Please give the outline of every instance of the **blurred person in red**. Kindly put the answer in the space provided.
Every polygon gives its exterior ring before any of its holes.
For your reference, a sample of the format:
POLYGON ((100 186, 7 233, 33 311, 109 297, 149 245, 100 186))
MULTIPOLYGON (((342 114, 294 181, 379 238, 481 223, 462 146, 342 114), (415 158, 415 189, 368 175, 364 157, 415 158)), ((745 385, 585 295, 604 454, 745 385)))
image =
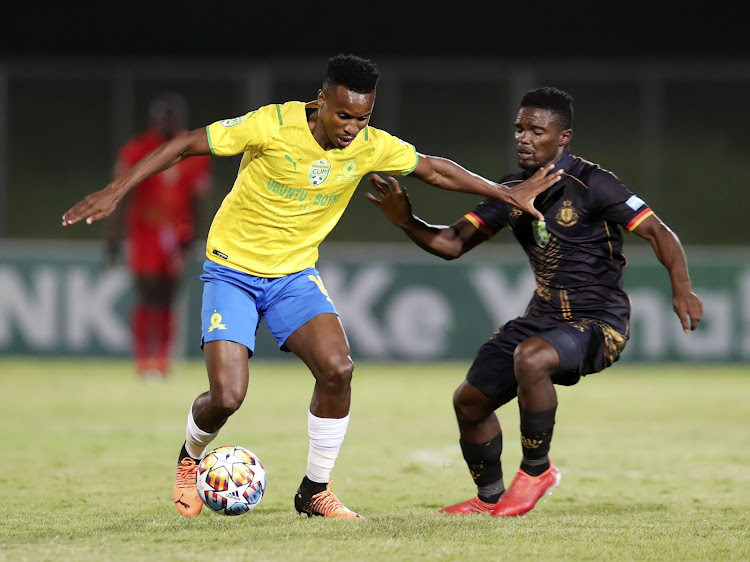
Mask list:
MULTIPOLYGON (((169 371, 171 350, 175 329, 174 303, 189 246, 194 237, 199 220, 200 199, 208 193, 211 182, 212 163, 208 155, 185 160, 162 172, 144 179, 129 194, 125 205, 121 206, 108 222, 107 235, 107 258, 109 265, 114 264, 120 252, 121 240, 126 240, 126 265, 134 281, 135 299, 131 314, 132 350, 139 375, 149 381, 161 381, 169 371)), ((163 143, 187 132, 187 104, 179 94, 164 93, 152 99, 148 111, 148 128, 127 140, 119 151, 113 173, 115 179, 120 177, 139 160, 163 143)))

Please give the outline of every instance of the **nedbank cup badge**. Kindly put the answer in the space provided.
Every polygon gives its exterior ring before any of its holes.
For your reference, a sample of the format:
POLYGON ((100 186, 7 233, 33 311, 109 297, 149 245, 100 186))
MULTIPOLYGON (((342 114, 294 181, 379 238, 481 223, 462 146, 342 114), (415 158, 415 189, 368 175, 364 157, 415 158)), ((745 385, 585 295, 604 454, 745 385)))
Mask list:
POLYGON ((312 186, 317 187, 326 181, 333 165, 324 159, 320 159, 320 160, 313 162, 310 167, 308 174, 308 180, 312 186))
POLYGON ((534 239, 537 245, 542 248, 546 248, 549 243, 550 237, 549 233, 546 228, 546 224, 544 221, 532 220, 532 231, 534 239))

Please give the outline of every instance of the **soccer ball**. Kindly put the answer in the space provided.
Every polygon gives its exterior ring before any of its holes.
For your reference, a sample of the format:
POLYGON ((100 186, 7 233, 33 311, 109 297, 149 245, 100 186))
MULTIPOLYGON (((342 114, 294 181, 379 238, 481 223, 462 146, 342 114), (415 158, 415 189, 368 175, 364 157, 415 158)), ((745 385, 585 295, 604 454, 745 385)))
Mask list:
POLYGON ((249 450, 240 446, 221 446, 207 453, 198 465, 196 486, 203 503, 213 511, 226 515, 240 515, 252 510, 258 505, 262 498, 266 487, 266 474, 260 459, 249 450))

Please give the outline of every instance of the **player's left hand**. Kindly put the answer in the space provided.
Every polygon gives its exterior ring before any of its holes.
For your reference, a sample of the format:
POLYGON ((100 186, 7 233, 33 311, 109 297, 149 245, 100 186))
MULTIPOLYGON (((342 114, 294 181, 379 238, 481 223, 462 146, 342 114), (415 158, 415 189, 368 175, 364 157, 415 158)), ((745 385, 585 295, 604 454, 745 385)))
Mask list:
POLYGON ((697 328, 698 324, 702 317, 703 313, 703 304, 701 299, 691 291, 683 294, 675 294, 673 298, 673 309, 680 319, 684 332, 686 333, 697 328))
POLYGON ((381 210, 388 220, 397 226, 404 226, 408 224, 412 217, 412 207, 406 192, 406 188, 401 187, 399 183, 395 178, 388 176, 387 181, 376 174, 370 174, 369 179, 377 195, 367 192, 364 195, 377 206, 381 210))
POLYGON ((559 180, 563 172, 562 168, 550 173, 554 169, 554 164, 549 164, 540 168, 532 176, 521 183, 509 188, 501 186, 502 192, 497 197, 522 211, 531 214, 536 220, 545 221, 544 217, 541 212, 534 207, 534 201, 537 195, 545 191, 559 180))

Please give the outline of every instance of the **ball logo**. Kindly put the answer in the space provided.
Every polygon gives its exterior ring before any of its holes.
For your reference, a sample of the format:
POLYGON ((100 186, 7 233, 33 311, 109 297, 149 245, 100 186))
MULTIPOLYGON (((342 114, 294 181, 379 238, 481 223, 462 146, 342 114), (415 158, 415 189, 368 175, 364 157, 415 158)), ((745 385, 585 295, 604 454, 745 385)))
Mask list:
POLYGON ((313 162, 310 167, 308 174, 308 180, 312 186, 316 187, 324 183, 327 179, 333 165, 324 159, 320 159, 320 160, 313 162))

